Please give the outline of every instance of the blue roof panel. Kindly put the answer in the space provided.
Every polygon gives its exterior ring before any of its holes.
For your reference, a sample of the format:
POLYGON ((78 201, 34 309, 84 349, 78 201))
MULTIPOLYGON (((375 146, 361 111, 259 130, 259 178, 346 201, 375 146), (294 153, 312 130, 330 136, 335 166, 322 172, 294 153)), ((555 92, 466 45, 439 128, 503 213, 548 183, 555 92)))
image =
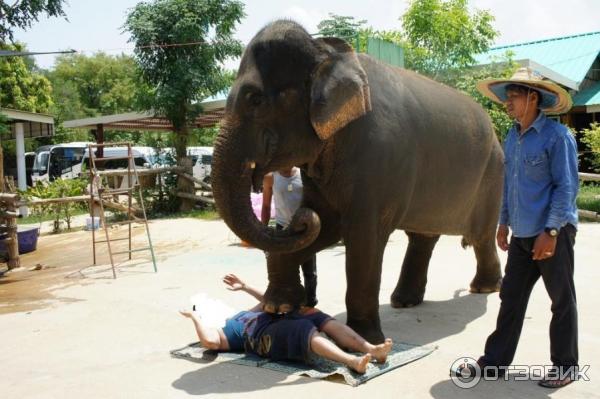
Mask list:
POLYGON ((585 106, 600 105, 600 82, 598 82, 586 89, 576 94, 573 98, 573 106, 585 106))
POLYGON ((514 53, 513 60, 530 59, 542 65, 579 84, 582 82, 600 52, 600 31, 583 34, 537 41, 519 44, 495 47, 484 53, 475 57, 480 64, 487 64, 505 55, 508 50, 514 53))

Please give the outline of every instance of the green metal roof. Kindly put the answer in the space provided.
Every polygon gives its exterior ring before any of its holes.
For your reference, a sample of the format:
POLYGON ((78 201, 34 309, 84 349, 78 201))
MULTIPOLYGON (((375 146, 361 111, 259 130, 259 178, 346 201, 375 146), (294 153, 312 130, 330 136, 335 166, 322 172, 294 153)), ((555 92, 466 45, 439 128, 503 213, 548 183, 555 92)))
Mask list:
POLYGON ((596 105, 600 104, 600 82, 597 82, 588 88, 576 94, 573 98, 573 106, 589 106, 596 105))
POLYGON ((494 47, 486 53, 475 56, 479 64, 487 64, 504 56, 508 50, 514 53, 513 59, 517 61, 528 59, 541 65, 574 82, 578 85, 582 82, 600 52, 600 32, 589 33, 543 40, 504 46, 494 47))

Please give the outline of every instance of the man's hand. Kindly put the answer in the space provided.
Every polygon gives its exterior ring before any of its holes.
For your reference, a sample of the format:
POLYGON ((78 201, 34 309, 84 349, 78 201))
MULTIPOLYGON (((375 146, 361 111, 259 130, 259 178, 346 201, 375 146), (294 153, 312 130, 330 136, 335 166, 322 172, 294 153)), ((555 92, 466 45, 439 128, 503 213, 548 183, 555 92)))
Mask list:
POLYGON ((556 237, 552 237, 545 232, 540 233, 535 240, 533 251, 532 249, 533 256, 533 260, 543 260, 552 257, 554 254, 557 240, 556 237))
POLYGON ((507 225, 503 225, 501 224, 498 228, 496 238, 498 247, 503 251, 507 251, 509 248, 508 236, 509 230, 507 225))
POLYGON ((227 285, 227 289, 231 291, 236 291, 244 289, 245 285, 245 284, 240 278, 233 274, 228 274, 223 278, 223 282, 227 285))

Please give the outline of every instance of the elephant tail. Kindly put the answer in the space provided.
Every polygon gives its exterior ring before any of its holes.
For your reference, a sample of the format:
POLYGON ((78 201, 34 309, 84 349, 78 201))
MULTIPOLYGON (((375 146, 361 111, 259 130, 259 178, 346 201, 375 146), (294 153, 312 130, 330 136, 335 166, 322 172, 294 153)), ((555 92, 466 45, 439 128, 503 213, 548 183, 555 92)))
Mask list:
POLYGON ((462 240, 461 241, 461 245, 463 249, 467 249, 467 247, 472 246, 472 244, 467 238, 463 236, 462 240))

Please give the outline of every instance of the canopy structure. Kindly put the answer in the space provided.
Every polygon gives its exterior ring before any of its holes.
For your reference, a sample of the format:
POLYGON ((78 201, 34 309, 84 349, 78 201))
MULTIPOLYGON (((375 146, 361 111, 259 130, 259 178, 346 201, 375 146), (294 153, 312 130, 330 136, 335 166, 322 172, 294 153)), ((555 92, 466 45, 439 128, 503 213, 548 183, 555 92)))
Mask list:
MULTIPOLYGON (((4 108, 0 108, 0 113, 7 119, 10 126, 11 136, 9 139, 14 139, 16 143, 17 173, 18 188, 21 190, 27 190, 26 168, 25 155, 25 146, 24 142, 25 138, 29 138, 51 136, 54 134, 54 119, 51 115, 23 111, 4 108)), ((23 216, 27 216, 27 207, 21 207, 20 212, 23 216)), ((0 173, 2 179, 1 183, 3 187, 4 174, 3 169, 0 173)), ((0 166, 4 163, 0 158, 0 166)))
MULTIPOLYGON (((173 127, 170 121, 162 116, 158 116, 148 110, 147 112, 135 112, 95 117, 66 121, 62 124, 66 128, 82 128, 97 129, 98 133, 98 141, 102 140, 100 135, 105 129, 120 130, 168 131, 173 131, 173 127)), ((206 99, 201 104, 204 111, 197 117, 192 126, 198 128, 214 126, 221 120, 224 114, 226 98, 225 94, 206 99)))
POLYGON ((50 115, 38 113, 34 113, 5 108, 0 108, 0 114, 7 118, 11 129, 11 135, 8 139, 17 139, 19 129, 22 129, 23 137, 28 138, 52 136, 54 133, 54 118, 50 115))

